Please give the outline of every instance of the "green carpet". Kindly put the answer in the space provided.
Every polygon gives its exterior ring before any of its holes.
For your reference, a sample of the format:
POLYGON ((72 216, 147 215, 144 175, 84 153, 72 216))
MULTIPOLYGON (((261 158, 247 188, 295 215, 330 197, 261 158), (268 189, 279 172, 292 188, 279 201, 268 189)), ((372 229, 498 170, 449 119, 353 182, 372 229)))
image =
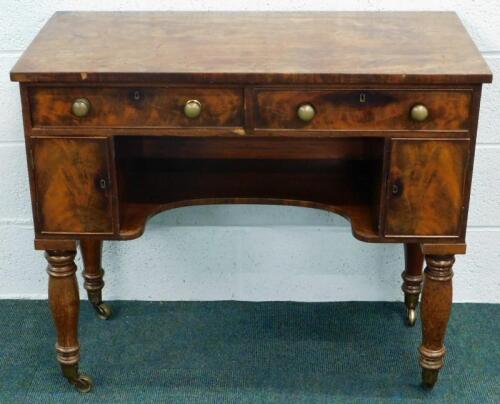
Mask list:
POLYGON ((455 304, 447 339, 448 355, 437 386, 431 391, 421 390, 417 351, 420 340, 420 322, 413 328, 406 328, 402 323, 403 303, 299 303, 277 302, 255 303, 233 302, 111 302, 116 316, 107 322, 99 320, 86 302, 82 306, 80 333, 82 348, 81 370, 93 376, 96 385, 90 394, 80 395, 60 375, 54 354, 54 331, 46 301, 0 301, 0 403, 36 403, 40 402, 73 403, 87 402, 100 403, 262 403, 409 402, 500 403, 500 305, 455 304))

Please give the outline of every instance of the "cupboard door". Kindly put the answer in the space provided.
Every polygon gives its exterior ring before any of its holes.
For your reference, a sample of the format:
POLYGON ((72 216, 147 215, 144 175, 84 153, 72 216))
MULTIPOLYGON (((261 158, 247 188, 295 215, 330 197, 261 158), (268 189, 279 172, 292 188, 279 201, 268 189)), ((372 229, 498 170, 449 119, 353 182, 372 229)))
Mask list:
POLYGON ((108 234, 113 232, 113 227, 108 144, 107 138, 54 138, 32 138, 32 147, 34 170, 34 185, 35 191, 38 232, 42 233, 81 234, 108 234))
POLYGON ((464 204, 464 192, 469 154, 469 139, 393 139, 391 149, 390 166, 388 188, 388 197, 385 232, 386 236, 421 236, 456 237, 461 235, 464 204))

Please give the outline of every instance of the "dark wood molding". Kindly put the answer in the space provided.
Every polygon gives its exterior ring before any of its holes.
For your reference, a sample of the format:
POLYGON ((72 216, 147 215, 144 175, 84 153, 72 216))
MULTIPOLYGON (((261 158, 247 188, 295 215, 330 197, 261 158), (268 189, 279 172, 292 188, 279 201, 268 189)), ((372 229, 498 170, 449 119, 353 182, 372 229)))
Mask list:
POLYGON ((428 255, 457 255, 466 253, 466 243, 455 243, 451 244, 441 243, 422 243, 421 246, 422 253, 428 255))
POLYGON ((76 251, 76 246, 77 244, 75 240, 60 239, 37 238, 34 242, 35 250, 59 250, 76 251))

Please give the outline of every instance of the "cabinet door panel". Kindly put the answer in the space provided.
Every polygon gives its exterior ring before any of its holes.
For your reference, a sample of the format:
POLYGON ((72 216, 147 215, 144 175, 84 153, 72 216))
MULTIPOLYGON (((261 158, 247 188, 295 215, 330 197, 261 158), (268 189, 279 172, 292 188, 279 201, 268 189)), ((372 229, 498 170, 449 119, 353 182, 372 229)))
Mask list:
POLYGON ((464 191, 469 155, 469 139, 393 139, 391 149, 391 154, 385 234, 389 236, 447 236, 454 237, 461 236, 464 198, 464 191))
POLYGON ((32 142, 35 190, 37 210, 38 231, 42 233, 101 233, 110 234, 113 230, 108 151, 108 143, 106 139, 60 138, 34 138, 32 142))

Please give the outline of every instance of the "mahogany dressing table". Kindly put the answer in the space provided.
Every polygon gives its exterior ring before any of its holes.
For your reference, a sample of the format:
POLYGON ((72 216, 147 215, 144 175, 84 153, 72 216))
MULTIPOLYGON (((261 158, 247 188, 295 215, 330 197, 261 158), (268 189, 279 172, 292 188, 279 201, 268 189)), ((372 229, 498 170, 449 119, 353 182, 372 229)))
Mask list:
POLYGON ((367 242, 404 244, 406 261, 403 283, 409 325, 415 324, 417 303, 422 289, 420 362, 424 386, 432 387, 443 364, 445 333, 452 303, 452 269, 455 254, 465 254, 466 226, 482 83, 492 82, 490 71, 456 15, 442 12, 338 13, 126 13, 60 12, 52 17, 11 71, 11 79, 20 82, 27 156, 35 230, 35 249, 44 250, 48 263, 50 305, 57 330, 56 354, 65 377, 81 391, 89 391, 93 381, 77 369, 80 358, 78 334, 79 298, 74 257, 79 243, 84 265, 83 276, 88 297, 102 318, 110 316, 110 308, 102 302, 103 275, 101 256, 103 240, 127 240, 141 236, 148 218, 162 211, 188 205, 228 203, 255 203, 293 205, 323 209, 342 215, 350 221, 354 237, 367 242))

